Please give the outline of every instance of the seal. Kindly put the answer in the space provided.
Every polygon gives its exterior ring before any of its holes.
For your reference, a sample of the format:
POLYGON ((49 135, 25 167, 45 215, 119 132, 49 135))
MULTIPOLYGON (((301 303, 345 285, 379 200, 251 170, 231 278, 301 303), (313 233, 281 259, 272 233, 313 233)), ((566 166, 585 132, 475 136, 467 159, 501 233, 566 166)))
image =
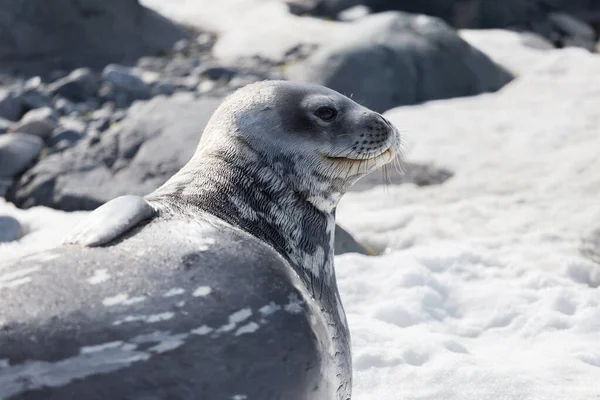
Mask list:
POLYGON ((0 270, 0 399, 110 399, 313 400, 350 399, 352 380, 350 336, 335 277, 333 250, 336 206, 341 197, 359 178, 393 160, 400 150, 400 134, 385 118, 338 93, 318 85, 280 81, 267 81, 243 87, 225 99, 208 122, 193 158, 165 184, 146 197, 122 196, 99 207, 79 224, 60 247, 26 257, 0 270))

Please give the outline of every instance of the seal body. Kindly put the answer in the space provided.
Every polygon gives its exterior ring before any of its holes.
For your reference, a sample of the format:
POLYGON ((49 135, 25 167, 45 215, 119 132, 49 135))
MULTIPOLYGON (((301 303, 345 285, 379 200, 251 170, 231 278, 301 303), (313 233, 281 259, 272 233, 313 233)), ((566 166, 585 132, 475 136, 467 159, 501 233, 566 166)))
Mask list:
POLYGON ((160 188, 146 197, 126 196, 111 201, 91 213, 72 233, 62 247, 27 257, 0 269, 0 399, 224 399, 349 400, 352 382, 350 336, 336 282, 333 260, 335 208, 342 194, 360 177, 391 160, 399 149, 398 131, 382 117, 337 93, 319 86, 286 82, 266 82, 245 88, 225 100, 207 126, 195 155, 187 165, 160 188))
POLYGON ((306 291, 291 266, 275 251, 257 239, 215 219, 201 217, 196 220, 177 218, 157 219, 116 245, 105 248, 61 248, 24 259, 14 266, 2 269, 2 327, 0 331, 0 399, 327 399, 336 391, 331 385, 335 370, 330 354, 329 328, 316 303, 306 291))

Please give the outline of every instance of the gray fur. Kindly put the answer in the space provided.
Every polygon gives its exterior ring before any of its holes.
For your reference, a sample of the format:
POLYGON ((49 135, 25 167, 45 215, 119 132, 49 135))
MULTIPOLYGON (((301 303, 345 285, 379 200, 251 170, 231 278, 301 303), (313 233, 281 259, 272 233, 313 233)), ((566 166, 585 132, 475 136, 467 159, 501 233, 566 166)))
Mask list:
POLYGON ((358 178, 391 160, 399 148, 399 133, 386 120, 337 93, 319 86, 286 82, 265 82, 248 86, 226 99, 208 124, 193 159, 158 190, 142 199, 129 197, 114 200, 91 214, 69 246, 27 258, 0 271, 0 319, 6 326, 0 330, 0 398, 37 399, 230 399, 349 400, 352 380, 349 330, 337 287, 333 262, 335 208, 340 197, 358 178), (336 120, 326 123, 314 116, 314 109, 333 104, 340 112, 336 120))

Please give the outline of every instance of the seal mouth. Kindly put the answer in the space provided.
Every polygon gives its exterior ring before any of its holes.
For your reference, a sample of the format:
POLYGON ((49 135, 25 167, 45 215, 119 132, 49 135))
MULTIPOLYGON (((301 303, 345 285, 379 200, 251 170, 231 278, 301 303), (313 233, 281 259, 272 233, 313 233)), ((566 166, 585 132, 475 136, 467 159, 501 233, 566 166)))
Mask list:
POLYGON ((389 147, 382 151, 374 155, 368 157, 364 157, 356 156, 352 154, 340 155, 325 155, 326 158, 338 161, 342 160, 346 161, 361 162, 371 161, 376 160, 385 156, 387 156, 387 161, 391 161, 394 157, 394 146, 390 145, 389 147))

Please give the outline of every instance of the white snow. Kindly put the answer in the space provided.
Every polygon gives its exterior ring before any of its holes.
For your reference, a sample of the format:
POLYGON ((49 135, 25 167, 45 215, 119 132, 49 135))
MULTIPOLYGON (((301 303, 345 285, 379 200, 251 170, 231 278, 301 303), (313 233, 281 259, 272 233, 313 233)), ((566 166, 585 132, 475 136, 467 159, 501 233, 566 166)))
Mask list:
MULTIPOLYGON (((580 50, 549 51, 538 64, 521 72, 519 78, 497 93, 400 108, 386 113, 403 133, 408 146, 407 161, 432 162, 451 169, 456 175, 442 185, 419 188, 409 184, 346 194, 338 210, 338 220, 360 240, 386 252, 382 256, 371 257, 349 254, 336 257, 336 272, 352 335, 354 370, 354 396, 355 400, 482 400, 585 400, 600 397, 600 266, 578 255, 580 237, 600 224, 600 57, 580 50)), ((52 246, 85 213, 64 213, 39 207, 25 212, 0 202, 0 212, 15 216, 26 225, 28 234, 18 242, 0 246, 0 261, 52 246)))

